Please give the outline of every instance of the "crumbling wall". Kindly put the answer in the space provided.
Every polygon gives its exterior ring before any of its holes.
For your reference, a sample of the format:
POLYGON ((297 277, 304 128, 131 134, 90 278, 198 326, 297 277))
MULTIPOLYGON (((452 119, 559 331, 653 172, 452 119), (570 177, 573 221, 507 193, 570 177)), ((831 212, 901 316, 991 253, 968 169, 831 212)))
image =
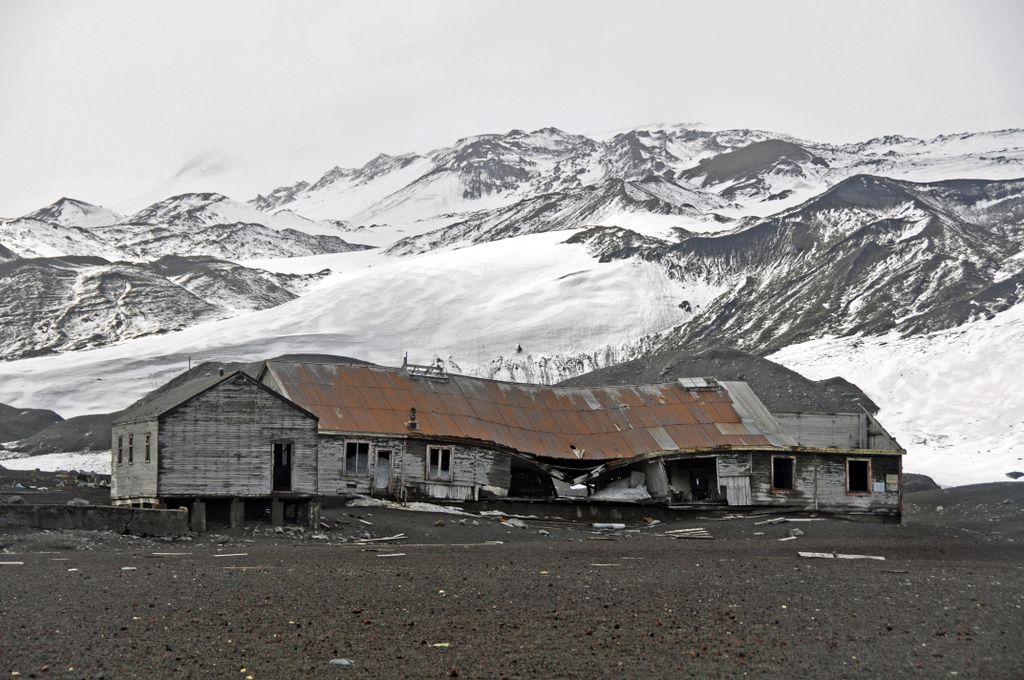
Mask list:
POLYGON ((146 509, 114 506, 77 506, 48 504, 26 505, 0 505, 0 527, 11 527, 56 530, 78 530, 111 531, 142 536, 174 536, 188 533, 188 512, 181 510, 146 509))

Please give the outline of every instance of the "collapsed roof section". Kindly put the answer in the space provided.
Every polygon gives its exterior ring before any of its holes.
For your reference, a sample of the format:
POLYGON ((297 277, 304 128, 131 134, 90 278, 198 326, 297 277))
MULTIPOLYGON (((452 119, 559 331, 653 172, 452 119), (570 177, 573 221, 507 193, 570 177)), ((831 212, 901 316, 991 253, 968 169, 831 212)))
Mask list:
POLYGON ((260 380, 319 417, 321 432, 396 434, 479 441, 542 458, 595 462, 628 460, 663 454, 712 450, 792 448, 797 445, 745 383, 691 377, 666 384, 588 388, 573 388, 510 383, 434 371, 417 371, 415 367, 392 368, 321 363, 267 361, 260 374, 260 380))

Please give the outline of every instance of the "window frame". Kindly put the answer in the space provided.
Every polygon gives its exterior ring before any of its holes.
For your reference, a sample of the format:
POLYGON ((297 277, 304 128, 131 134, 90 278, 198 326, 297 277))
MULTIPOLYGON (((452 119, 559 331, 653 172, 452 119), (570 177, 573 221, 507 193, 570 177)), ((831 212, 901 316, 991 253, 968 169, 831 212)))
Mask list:
POLYGON ((133 466, 134 462, 134 433, 128 433, 128 464, 133 466))
POLYGON ((867 496, 872 494, 872 462, 870 458, 847 458, 845 463, 846 473, 846 491, 847 495, 862 496, 867 496), (850 462, 862 463, 866 463, 866 490, 851 490, 850 462))
POLYGON ((427 445, 426 450, 425 464, 426 470, 424 478, 431 481, 448 482, 454 481, 454 446, 435 446, 427 445), (432 461, 432 451, 438 451, 438 457, 435 477, 432 461), (442 470, 444 457, 445 452, 448 456, 448 468, 446 476, 443 476, 442 470))
POLYGON ((772 493, 794 493, 796 485, 796 457, 791 455, 771 455, 770 480, 770 489, 772 493), (790 463, 790 487, 782 487, 776 486, 775 460, 788 460, 790 463))
POLYGON ((152 435, 149 431, 144 434, 144 463, 151 463, 151 439, 152 435))
POLYGON ((342 461, 342 476, 349 477, 358 477, 362 476, 367 477, 370 475, 370 463, 372 443, 368 440, 345 440, 345 444, 344 453, 342 461), (358 465, 359 459, 359 454, 358 447, 365 444, 366 448, 365 470, 360 474, 358 465), (356 446, 355 467, 355 471, 349 471, 349 457, 348 453, 350 444, 356 446))
POLYGON ((123 465, 123 434, 118 434, 117 441, 117 456, 116 461, 117 465, 123 465))

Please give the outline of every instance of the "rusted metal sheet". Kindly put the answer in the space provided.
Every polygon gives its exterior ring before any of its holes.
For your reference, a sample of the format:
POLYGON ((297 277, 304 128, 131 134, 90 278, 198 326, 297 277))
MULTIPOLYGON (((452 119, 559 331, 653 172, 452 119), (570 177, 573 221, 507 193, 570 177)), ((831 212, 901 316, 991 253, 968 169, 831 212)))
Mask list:
MULTIPOLYGON (((317 363, 268 362, 266 374, 289 399, 320 416, 320 430, 402 435, 414 432, 429 437, 446 437, 483 441, 528 454, 553 458, 576 459, 581 453, 586 460, 630 458, 667 452, 730 446, 773 446, 763 429, 772 430, 779 428, 768 413, 768 421, 745 417, 735 407, 730 392, 714 382, 703 379, 654 385, 598 388, 571 388, 507 383, 451 374, 446 382, 412 378, 401 369, 317 363), (406 426, 412 408, 417 409, 417 430, 411 431, 406 426)), ((768 410, 745 404, 746 409, 762 417, 768 410)))

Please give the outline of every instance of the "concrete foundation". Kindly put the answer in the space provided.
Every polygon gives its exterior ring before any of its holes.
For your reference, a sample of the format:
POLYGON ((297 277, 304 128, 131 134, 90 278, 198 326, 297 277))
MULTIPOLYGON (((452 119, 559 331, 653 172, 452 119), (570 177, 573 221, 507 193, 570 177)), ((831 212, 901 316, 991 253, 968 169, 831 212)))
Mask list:
POLYGON ((120 506, 76 506, 40 504, 36 505, 0 505, 0 527, 15 527, 54 530, 78 530, 111 531, 142 536, 174 536, 186 534, 189 528, 189 513, 177 510, 145 509, 120 506))

